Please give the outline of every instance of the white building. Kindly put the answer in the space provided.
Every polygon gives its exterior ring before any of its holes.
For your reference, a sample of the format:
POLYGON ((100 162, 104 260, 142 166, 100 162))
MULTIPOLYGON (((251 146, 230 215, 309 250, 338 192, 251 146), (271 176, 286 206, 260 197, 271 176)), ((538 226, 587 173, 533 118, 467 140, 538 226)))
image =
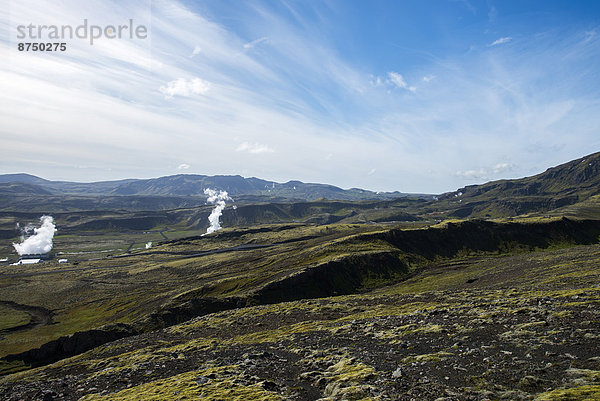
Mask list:
POLYGON ((13 265, 26 265, 39 263, 42 260, 40 259, 21 259, 17 262, 12 264, 13 265))

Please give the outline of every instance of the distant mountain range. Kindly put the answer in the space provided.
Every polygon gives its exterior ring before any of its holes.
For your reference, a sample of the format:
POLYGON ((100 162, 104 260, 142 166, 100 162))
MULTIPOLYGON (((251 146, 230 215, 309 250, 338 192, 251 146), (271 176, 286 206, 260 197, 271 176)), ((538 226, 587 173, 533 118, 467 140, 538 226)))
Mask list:
MULTIPOLYGON (((0 212, 138 211, 161 211, 206 206, 205 188, 225 190, 233 197, 237 205, 263 205, 261 211, 252 209, 252 217, 244 216, 247 221, 270 222, 269 216, 278 216, 277 221, 297 220, 299 216, 282 204, 321 201, 319 213, 331 215, 318 221, 409 221, 410 216, 425 220, 438 220, 446 218, 501 218, 525 215, 555 215, 591 218, 600 218, 600 152, 551 168, 540 174, 525 178, 494 181, 479 185, 471 185, 438 196, 391 192, 381 193, 354 188, 345 190, 335 186, 294 181, 283 183, 238 176, 177 175, 150 179, 134 179, 86 183, 47 180, 28 174, 16 174, 0 175, 0 212)), ((238 209, 239 216, 243 209, 238 209)))
POLYGON ((305 183, 298 181, 292 181, 281 183, 254 178, 245 178, 238 175, 220 175, 214 176, 182 174, 151 179, 133 179, 87 183, 82 183, 62 181, 51 181, 28 174, 7 174, 0 176, 0 193, 16 193, 42 195, 84 195, 107 196, 198 196, 205 197, 204 189, 209 188, 227 191, 232 197, 247 196, 259 196, 267 199, 292 200, 309 200, 324 199, 347 200, 381 200, 408 197, 422 197, 431 198, 431 195, 406 194, 399 192, 376 192, 355 188, 345 190, 332 185, 309 183, 305 183))

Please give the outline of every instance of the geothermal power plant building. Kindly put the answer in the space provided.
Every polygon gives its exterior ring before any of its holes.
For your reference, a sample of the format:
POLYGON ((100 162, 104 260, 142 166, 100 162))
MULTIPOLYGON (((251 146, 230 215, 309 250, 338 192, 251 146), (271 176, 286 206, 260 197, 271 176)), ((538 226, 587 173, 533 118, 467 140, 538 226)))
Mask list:
POLYGON ((53 257, 49 254, 28 254, 26 255, 21 255, 21 256, 18 262, 17 262, 12 265, 20 265, 35 264, 40 262, 44 260, 49 260, 53 257))

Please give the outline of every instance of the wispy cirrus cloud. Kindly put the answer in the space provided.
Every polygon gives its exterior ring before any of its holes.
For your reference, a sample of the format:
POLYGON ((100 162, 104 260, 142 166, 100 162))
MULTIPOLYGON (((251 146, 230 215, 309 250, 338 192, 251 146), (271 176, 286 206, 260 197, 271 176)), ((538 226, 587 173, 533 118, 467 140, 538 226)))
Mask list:
POLYGON ((495 46, 511 42, 513 38, 511 37, 501 37, 492 42, 493 43, 488 44, 488 48, 489 47, 495 46))
POLYGON ((475 180, 536 173, 541 168, 580 156, 600 145, 597 128, 600 123, 600 85, 596 77, 600 56, 600 35, 587 34, 589 27, 518 37, 518 45, 476 49, 471 52, 437 54, 420 63, 376 65, 358 61, 344 52, 323 27, 340 16, 335 3, 291 3, 282 8, 268 2, 242 3, 226 10, 231 19, 218 20, 220 2, 208 2, 199 7, 174 0, 132 2, 67 0, 49 9, 36 0, 13 0, 10 8, 11 18, 2 25, 8 30, 15 21, 79 25, 95 9, 94 23, 115 23, 130 17, 151 27, 149 41, 100 41, 92 47, 78 42, 69 43, 68 54, 19 54, 11 41, 0 39, 0 51, 5 51, 10 62, 1 64, 0 135, 5 153, 0 163, 1 172, 26 171, 51 178, 86 180, 166 175, 182 163, 203 167, 202 174, 239 174, 283 181, 292 179, 374 189, 443 193, 475 180))
POLYGON ((254 48, 257 45, 264 42, 268 41, 270 39, 267 37, 262 37, 260 38, 259 38, 249 42, 243 44, 243 48, 247 50, 250 49, 254 48))
POLYGON ((274 152, 274 149, 265 144, 255 143, 244 142, 234 149, 238 152, 245 152, 253 154, 272 153, 274 152))

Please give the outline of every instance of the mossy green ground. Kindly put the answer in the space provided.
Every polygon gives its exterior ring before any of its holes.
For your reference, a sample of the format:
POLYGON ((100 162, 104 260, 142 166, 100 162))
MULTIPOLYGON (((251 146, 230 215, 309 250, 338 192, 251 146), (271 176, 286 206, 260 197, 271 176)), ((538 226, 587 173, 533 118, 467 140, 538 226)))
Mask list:
POLYGON ((24 312, 20 311, 16 311, 13 309, 5 307, 0 305, 0 332, 4 330, 23 325, 29 323, 30 319, 30 315, 24 312))
MULTIPOLYGON (((470 280, 480 283, 496 278, 496 261, 492 255, 525 251, 530 248, 508 242, 492 252, 458 249, 446 256, 443 246, 437 250, 441 255, 422 256, 418 254, 402 252, 386 238, 398 228, 387 226, 351 224, 338 224, 321 226, 301 224, 278 224, 239 229, 225 229, 206 237, 190 237, 136 251, 123 257, 81 259, 76 263, 59 265, 56 261, 35 265, 4 267, 0 273, 1 300, 32 306, 41 306, 53 312, 53 324, 32 326, 26 330, 4 334, 0 340, 0 356, 22 352, 62 336, 112 323, 139 323, 152 313, 178 307, 192 298, 249 299, 266 286, 306 272, 310 268, 334 261, 350 260, 353 267, 327 284, 332 288, 323 288, 312 296, 340 291, 351 292, 371 289, 404 279, 425 266, 431 273, 425 278, 407 281, 398 291, 406 293, 457 287, 470 280), (386 263, 397 259, 399 267, 392 271, 387 267, 369 270, 374 260, 370 256, 379 258, 386 254, 386 263), (349 272, 362 268, 359 274, 348 276, 349 272), (443 272, 444 279, 440 280, 436 272, 443 272), (483 259, 473 261, 477 254, 483 259)), ((528 262, 535 271, 536 262, 541 268, 540 272, 521 278, 519 267, 502 271, 536 284, 545 277, 551 279, 586 280, 586 274, 580 270, 577 260, 567 261, 548 272, 542 255, 528 262)), ((1 318, 10 325, 25 319, 22 311, 6 309, 1 318)), ((61 241, 72 241, 73 246, 91 247, 97 238, 86 241, 80 238, 57 238, 57 250, 61 241)), ((550 243, 550 249, 573 246, 569 241, 550 243)), ((291 296, 294 290, 293 286, 275 297, 291 296)), ((304 288, 316 287, 307 281, 304 288)), ((301 290, 295 297, 305 297, 301 290)), ((114 233, 103 238, 108 242, 114 233)))
POLYGON ((587 385, 566 389, 558 389, 547 392, 536 397, 536 401, 595 401, 600 400, 600 385, 587 385))
MULTIPOLYGON (((215 235, 155 246, 148 250, 138 250, 124 258, 81 259, 76 263, 58 264, 56 260, 37 265, 5 266, 0 273, 1 299, 31 306, 41 306, 54 312, 53 325, 33 327, 28 330, 5 334, 0 339, 0 356, 21 352, 62 336, 116 322, 130 323, 141 320, 150 313, 160 309, 182 294, 193 291, 204 297, 217 297, 244 296, 276 278, 299 270, 304 266, 321 263, 351 253, 360 252, 368 248, 366 244, 345 244, 342 239, 359 233, 377 231, 380 227, 355 225, 311 226, 297 224, 267 226, 244 230, 223 230, 215 235), (193 256, 189 254, 218 250, 244 245, 268 245, 288 241, 272 247, 193 256)), ((22 312, 8 308, 0 310, 0 324, 13 325, 28 317, 22 312)), ((95 246, 118 246, 105 244, 93 245, 95 238, 84 241, 85 249, 91 249, 95 246)), ((56 250, 67 239, 58 237, 56 250)), ((372 251, 376 252, 386 247, 374 244, 372 251)), ((80 238, 72 245, 81 248, 80 238)))
POLYGON ((116 401, 155 400, 160 401, 169 399, 176 400, 195 400, 199 399, 215 401, 220 400, 245 401, 245 400, 272 401, 283 400, 279 396, 264 390, 259 384, 247 386, 235 384, 231 379, 238 367, 222 367, 193 372, 189 372, 139 385, 107 396, 89 395, 82 397, 79 401, 91 401, 112 400, 116 401), (219 376, 214 379, 209 379, 204 384, 200 379, 210 375, 219 376))
POLYGON ((444 262, 422 271, 407 281, 361 294, 249 307, 209 314, 163 330, 107 344, 81 355, 44 367, 11 375, 0 380, 0 394, 12 394, 26 398, 41 383, 51 391, 63 392, 65 399, 167 399, 184 399, 202 396, 208 399, 330 399, 432 399, 448 396, 458 399, 507 399, 574 400, 597 399, 600 374, 600 321, 597 310, 600 303, 600 246, 592 245, 514 255, 481 257, 444 262))

